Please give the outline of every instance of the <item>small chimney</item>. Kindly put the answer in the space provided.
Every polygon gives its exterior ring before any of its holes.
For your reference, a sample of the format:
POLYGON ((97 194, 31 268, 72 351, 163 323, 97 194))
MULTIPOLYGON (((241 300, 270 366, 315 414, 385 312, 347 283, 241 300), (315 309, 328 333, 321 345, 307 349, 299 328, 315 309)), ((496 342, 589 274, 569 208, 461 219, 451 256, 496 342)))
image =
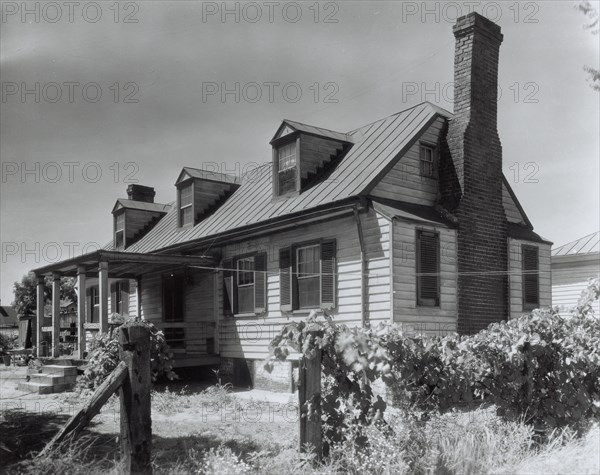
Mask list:
POLYGON ((507 223, 502 200, 502 151, 497 129, 497 101, 499 50, 503 37, 499 26, 477 13, 471 13, 458 19, 453 29, 456 42, 454 68, 454 115, 449 124, 447 136, 448 154, 445 166, 440 165, 441 204, 453 213, 458 222, 457 245, 458 269, 458 332, 463 333, 473 333, 485 328, 490 323, 508 318, 508 280, 507 223))
POLYGON ((151 187, 135 184, 130 184, 127 189, 128 198, 129 200, 145 202, 150 203, 154 203, 155 191, 153 187, 151 187))

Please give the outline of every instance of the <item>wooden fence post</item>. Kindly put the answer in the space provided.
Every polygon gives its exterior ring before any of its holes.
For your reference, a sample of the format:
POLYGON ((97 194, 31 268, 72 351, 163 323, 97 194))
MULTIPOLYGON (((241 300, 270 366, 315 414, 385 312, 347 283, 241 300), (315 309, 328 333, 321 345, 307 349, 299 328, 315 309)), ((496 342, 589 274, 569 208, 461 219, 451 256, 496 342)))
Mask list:
POLYGON ((315 452, 318 461, 322 458, 323 450, 322 429, 321 412, 321 350, 317 348, 315 357, 311 359, 304 357, 301 358, 299 366, 299 382, 298 395, 299 399, 300 423, 300 452, 305 452, 308 446, 312 446, 315 452), (314 409, 313 417, 309 418, 306 406, 306 402, 310 402, 314 409))
POLYGON ((151 398, 150 394, 151 384, 150 352, 151 348, 151 333, 148 327, 141 324, 122 325, 119 330, 120 358, 128 366, 128 376, 121 387, 120 394, 120 432, 122 460, 125 473, 129 474, 136 473, 151 474, 151 440, 152 436, 151 419, 151 398))

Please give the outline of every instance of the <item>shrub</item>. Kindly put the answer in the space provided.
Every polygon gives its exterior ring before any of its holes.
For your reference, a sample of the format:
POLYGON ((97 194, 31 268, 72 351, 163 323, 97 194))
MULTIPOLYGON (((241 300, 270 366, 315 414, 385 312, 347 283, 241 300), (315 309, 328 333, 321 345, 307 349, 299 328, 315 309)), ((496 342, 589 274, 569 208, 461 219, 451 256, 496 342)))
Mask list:
MULTIPOLYGON (((599 297, 599 281, 591 282, 573 315, 564 317, 552 310, 539 310, 512 320, 492 324, 485 330, 471 336, 406 336, 398 325, 381 325, 376 328, 349 328, 334 323, 328 316, 322 322, 312 313, 305 322, 289 324, 271 343, 271 358, 285 359, 290 347, 310 358, 314 357, 316 348, 322 349, 323 361, 322 400, 324 439, 327 444, 337 444, 350 432, 360 432, 362 427, 374 423, 384 425, 382 416, 387 404, 373 392, 372 383, 380 377, 386 383, 395 405, 427 411, 447 412, 452 409, 474 409, 484 402, 497 405, 500 413, 510 419, 521 419, 541 430, 567 426, 581 429, 591 420, 600 419, 600 319, 594 316, 590 302, 599 297)), ((309 417, 314 416, 313 401, 308 401, 309 417)), ((359 443, 366 444, 368 438, 354 437, 359 443)))
POLYGON ((153 383, 159 377, 164 376, 171 380, 178 378, 173 369, 173 355, 165 339, 164 334, 149 321, 135 318, 127 321, 123 320, 121 324, 115 327, 108 333, 95 337, 91 345, 91 351, 86 368, 83 375, 79 376, 77 385, 80 390, 94 390, 106 379, 119 363, 119 353, 118 330, 122 325, 128 325, 132 323, 145 325, 150 329, 152 342, 151 353, 151 369, 153 383))

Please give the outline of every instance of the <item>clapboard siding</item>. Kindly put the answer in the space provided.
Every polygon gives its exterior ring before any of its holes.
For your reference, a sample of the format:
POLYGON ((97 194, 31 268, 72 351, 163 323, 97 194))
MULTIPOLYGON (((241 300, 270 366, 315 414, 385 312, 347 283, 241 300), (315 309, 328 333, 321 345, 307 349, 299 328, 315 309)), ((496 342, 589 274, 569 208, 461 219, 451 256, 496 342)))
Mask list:
POLYGON ((547 307, 552 304, 551 281, 550 248, 552 247, 548 244, 526 241, 509 238, 509 265, 510 275, 509 279, 510 299, 510 315, 512 319, 526 312, 523 308, 522 271, 522 259, 521 246, 526 245, 538 247, 539 251, 539 291, 540 307, 547 307))
POLYGON ((393 281, 394 321, 429 333, 446 333, 456 331, 457 313, 457 286, 456 237, 456 231, 442 226, 425 225, 412 223, 400 220, 394 220, 392 241, 393 245, 393 281), (418 229, 438 232, 440 237, 440 307, 417 306, 416 279, 416 234, 418 229))
MULTIPOLYGON (((558 306, 561 314, 568 315, 573 308, 577 305, 582 293, 588 285, 589 279, 596 278, 600 278, 600 263, 598 254, 590 255, 591 259, 585 254, 585 260, 576 261, 582 258, 582 255, 564 256, 557 258, 552 258, 552 306, 558 306)), ((600 302, 596 301, 593 305, 595 315, 600 315, 600 302)))
POLYGON ((425 177, 421 176, 420 165, 420 142, 437 145, 444 125, 444 119, 438 118, 422 135, 388 173, 384 176, 371 193, 374 196, 422 205, 433 206, 436 202, 438 191, 437 168, 434 178, 425 177))
MULTIPOLYGON (((267 252, 267 311, 264 315, 245 317, 220 317, 220 355, 226 357, 242 357, 252 359, 261 359, 267 357, 269 343, 285 324, 305 319, 309 311, 282 314, 279 308, 279 266, 278 257, 279 249, 293 244, 319 239, 336 239, 337 246, 336 265, 337 280, 336 287, 337 306, 331 313, 336 322, 352 326, 361 326, 361 273, 360 246, 356 222, 353 217, 344 217, 332 221, 304 226, 299 231, 289 231, 223 248, 223 257, 228 258, 251 252, 267 252)), ((368 260, 367 297, 368 314, 372 323, 390 319, 389 242, 389 222, 371 210, 366 214, 360 214, 368 260)), ((222 316, 222 279, 219 279, 219 305, 222 316)))

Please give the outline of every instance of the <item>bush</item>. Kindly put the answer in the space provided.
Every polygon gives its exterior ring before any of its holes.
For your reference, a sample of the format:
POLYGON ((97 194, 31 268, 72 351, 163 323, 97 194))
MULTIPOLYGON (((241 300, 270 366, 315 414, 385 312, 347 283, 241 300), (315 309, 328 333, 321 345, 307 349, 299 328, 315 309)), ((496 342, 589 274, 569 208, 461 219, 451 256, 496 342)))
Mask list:
POLYGON ((121 319, 122 323, 114 328, 108 333, 95 337, 91 345, 91 352, 84 374, 78 377, 77 387, 81 390, 95 390, 106 379, 119 363, 119 356, 118 329, 123 325, 128 325, 132 323, 145 325, 150 329, 152 342, 151 355, 151 369, 153 383, 159 377, 164 376, 171 380, 176 379, 177 375, 173 372, 173 355, 165 339, 164 334, 149 321, 135 318, 127 321, 121 319))

